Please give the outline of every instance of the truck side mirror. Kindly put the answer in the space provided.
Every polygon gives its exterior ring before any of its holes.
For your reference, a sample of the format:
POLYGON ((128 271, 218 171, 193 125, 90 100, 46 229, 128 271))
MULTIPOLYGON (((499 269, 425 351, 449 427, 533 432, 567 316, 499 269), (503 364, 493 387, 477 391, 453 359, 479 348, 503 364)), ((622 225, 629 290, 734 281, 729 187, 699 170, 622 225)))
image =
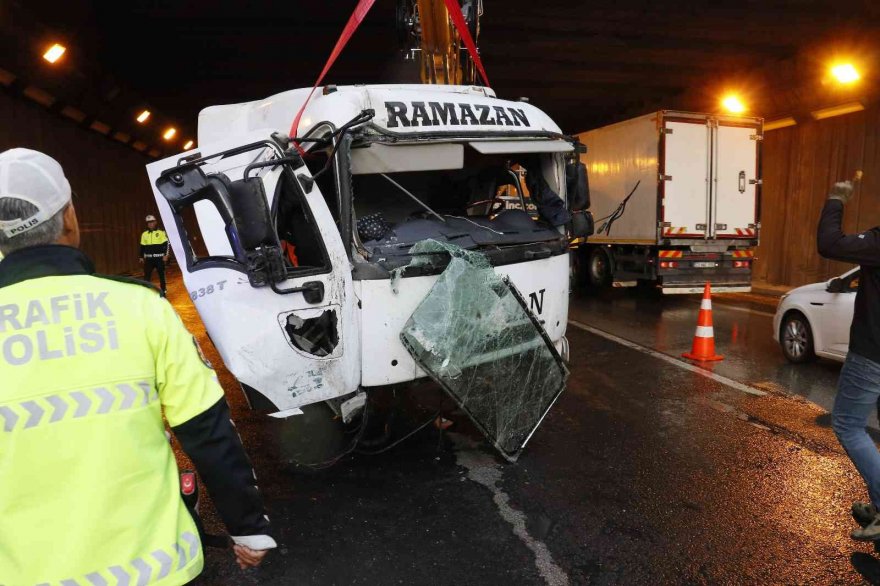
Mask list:
POLYGON ((571 212, 571 237, 576 238, 588 237, 594 234, 594 222, 592 212, 585 210, 571 212))
POLYGON ((579 161, 576 161, 566 164, 566 185, 568 197, 568 206, 570 210, 581 210, 590 208, 590 200, 589 185, 587 171, 585 164, 579 161))
POLYGON ((830 293, 840 293, 844 292, 844 288, 843 279, 837 277, 830 280, 827 285, 826 291, 830 293))

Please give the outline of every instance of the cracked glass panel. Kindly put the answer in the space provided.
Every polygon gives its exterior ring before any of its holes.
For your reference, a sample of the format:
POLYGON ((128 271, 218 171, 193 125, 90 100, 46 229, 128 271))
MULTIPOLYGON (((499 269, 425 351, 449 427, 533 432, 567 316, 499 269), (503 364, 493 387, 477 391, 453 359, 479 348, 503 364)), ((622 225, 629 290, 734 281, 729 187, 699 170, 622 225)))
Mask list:
POLYGON ((451 258, 448 266, 408 321, 401 333, 401 340, 419 365, 450 394, 506 459, 513 462, 565 386, 568 372, 561 358, 539 323, 533 318, 521 296, 507 279, 496 274, 484 255, 428 239, 412 248, 413 264, 424 264, 432 256, 448 254, 451 258))

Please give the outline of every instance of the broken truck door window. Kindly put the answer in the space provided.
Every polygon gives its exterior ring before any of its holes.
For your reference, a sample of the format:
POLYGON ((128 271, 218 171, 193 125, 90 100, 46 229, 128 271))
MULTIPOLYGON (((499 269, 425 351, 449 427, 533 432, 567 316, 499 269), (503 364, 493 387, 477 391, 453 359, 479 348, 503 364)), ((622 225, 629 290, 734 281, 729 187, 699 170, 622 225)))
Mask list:
POLYGON ((275 199, 277 203, 277 214, 276 225, 281 248, 288 271, 314 270, 330 270, 329 261, 321 237, 314 220, 290 173, 285 172, 280 175, 276 188, 275 199))
POLYGON ((418 263, 426 262, 424 255, 433 253, 451 256, 449 264, 405 325, 400 335, 401 340, 418 365, 447 391, 507 460, 514 461, 564 388, 568 372, 560 356, 541 325, 534 318, 521 296, 506 278, 497 275, 485 255, 431 240, 416 244, 411 251, 418 263))
POLYGON ((289 339, 294 346, 303 352, 320 357, 325 357, 333 353, 339 341, 339 336, 337 324, 337 312, 331 309, 323 311, 315 317, 308 318, 302 317, 293 313, 287 316, 286 323, 284 327, 289 339))

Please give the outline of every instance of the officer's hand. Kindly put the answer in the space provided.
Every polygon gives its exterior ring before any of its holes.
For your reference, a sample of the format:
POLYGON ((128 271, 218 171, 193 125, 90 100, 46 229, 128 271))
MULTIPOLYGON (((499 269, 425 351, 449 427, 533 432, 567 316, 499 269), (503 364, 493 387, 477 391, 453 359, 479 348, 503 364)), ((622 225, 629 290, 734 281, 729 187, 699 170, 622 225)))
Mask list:
POLYGON ((167 255, 163 257, 163 261, 167 263, 169 260, 169 255, 168 257, 167 255))
POLYGON ((236 557, 236 561, 241 569, 245 569, 259 566, 263 559, 270 550, 254 550, 242 545, 234 544, 233 549, 236 557))
POLYGON ((140 259, 139 257, 139 262, 140 264, 144 264, 144 260, 142 256, 140 259))
POLYGON ((829 194, 829 199, 836 199, 841 201, 845 204, 851 199, 854 187, 852 181, 836 182, 832 187, 829 194))

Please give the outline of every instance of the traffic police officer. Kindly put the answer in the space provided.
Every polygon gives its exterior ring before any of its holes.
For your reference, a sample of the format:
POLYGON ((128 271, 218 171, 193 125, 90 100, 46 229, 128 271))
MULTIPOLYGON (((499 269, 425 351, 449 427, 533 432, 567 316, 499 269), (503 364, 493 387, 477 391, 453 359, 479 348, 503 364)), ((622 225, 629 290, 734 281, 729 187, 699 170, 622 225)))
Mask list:
POLYGON ((170 250, 167 235, 163 230, 159 229, 156 218, 152 215, 147 215, 145 219, 147 228, 141 235, 140 244, 140 261, 144 266, 144 280, 150 282, 154 268, 157 271, 160 283, 160 287, 163 298, 166 294, 165 264, 169 259, 170 250))
POLYGON ((79 231, 69 184, 58 162, 43 154, 23 148, 0 152, 0 250, 6 256, 0 265, 0 566, 0 584, 22 586, 57 584, 142 584, 176 586, 190 582, 203 568, 203 554, 196 526, 180 495, 177 464, 164 432, 163 413, 181 445, 194 462, 232 538, 240 567, 257 566, 267 551, 275 546, 250 464, 232 424, 226 402, 216 376, 171 306, 149 284, 97 275, 91 261, 78 249, 79 231))

